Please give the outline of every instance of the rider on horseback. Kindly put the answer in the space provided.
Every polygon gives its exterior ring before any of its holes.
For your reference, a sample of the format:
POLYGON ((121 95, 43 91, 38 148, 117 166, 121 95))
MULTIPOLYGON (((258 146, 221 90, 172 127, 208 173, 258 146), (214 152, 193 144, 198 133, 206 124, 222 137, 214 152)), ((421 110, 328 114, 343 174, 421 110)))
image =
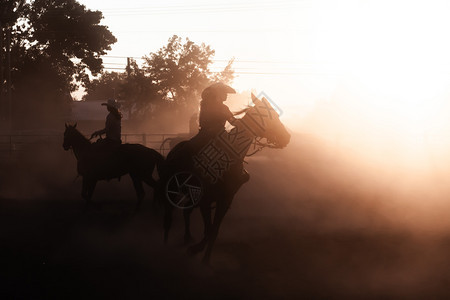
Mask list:
POLYGON ((120 105, 115 99, 110 99, 105 103, 100 104, 106 106, 109 113, 106 119, 105 128, 101 130, 96 131, 91 135, 91 139, 97 136, 101 136, 102 134, 106 134, 106 139, 100 139, 99 142, 107 147, 112 148, 121 144, 122 143, 121 138, 121 123, 122 115, 119 109, 120 105))
POLYGON ((225 129, 225 124, 227 120, 231 124, 235 119, 230 109, 222 102, 226 101, 228 93, 237 93, 234 89, 229 86, 222 83, 216 83, 204 89, 201 96, 203 100, 200 102, 199 129, 198 138, 204 140, 208 141, 213 138, 225 129))
MULTIPOLYGON (((198 150, 201 148, 218 135, 225 129, 225 125, 227 121, 232 125, 236 119, 228 107, 223 102, 227 100, 227 95, 230 93, 237 93, 232 87, 222 83, 216 83, 204 89, 201 96, 203 100, 200 102, 199 125, 199 131, 197 135, 191 139, 192 142, 198 150)), ((242 173, 238 179, 237 185, 241 185, 249 180, 249 175, 242 165, 242 173)))

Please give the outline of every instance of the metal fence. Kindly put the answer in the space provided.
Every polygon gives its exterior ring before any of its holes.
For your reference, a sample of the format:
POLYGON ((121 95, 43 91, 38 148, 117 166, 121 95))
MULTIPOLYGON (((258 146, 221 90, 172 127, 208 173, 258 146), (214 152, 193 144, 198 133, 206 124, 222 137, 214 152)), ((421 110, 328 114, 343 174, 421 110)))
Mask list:
MULTIPOLYGON (((0 155, 3 157, 11 156, 16 153, 30 149, 40 145, 51 145, 62 146, 63 140, 62 134, 4 134, 0 136, 0 155)), ((168 134, 162 133, 148 134, 129 133, 121 135, 123 143, 134 143, 141 144, 154 149, 164 155, 166 155, 170 149, 171 145, 169 141, 165 143, 163 142, 167 139, 177 139, 181 140, 190 138, 187 134, 168 134)))

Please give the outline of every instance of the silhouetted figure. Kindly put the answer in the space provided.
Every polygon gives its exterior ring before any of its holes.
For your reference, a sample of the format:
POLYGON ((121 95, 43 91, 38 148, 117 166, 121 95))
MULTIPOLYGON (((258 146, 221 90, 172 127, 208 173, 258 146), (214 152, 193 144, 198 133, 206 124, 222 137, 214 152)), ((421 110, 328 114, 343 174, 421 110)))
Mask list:
MULTIPOLYGON (((228 94, 237 92, 233 88, 225 84, 219 82, 211 85, 203 90, 201 97, 203 98, 200 103, 199 126, 199 133, 193 138, 191 140, 194 145, 194 152, 198 152, 203 147, 210 141, 219 135, 225 129, 225 125, 227 121, 232 125, 236 119, 228 107, 228 106, 223 103, 227 100, 228 94)), ((243 161, 239 162, 242 170, 235 180, 236 180, 236 184, 240 186, 249 180, 249 175, 243 166, 243 161)))
POLYGON ((63 146, 65 150, 73 149, 75 155, 77 159, 77 170, 79 175, 83 177, 82 190, 82 197, 86 200, 86 204, 90 203, 97 181, 118 178, 126 174, 129 174, 133 182, 138 200, 136 208, 138 208, 145 194, 142 184, 143 182, 156 189, 157 184, 152 175, 156 166, 160 169, 164 159, 162 155, 153 149, 144 146, 139 144, 120 144, 116 145, 117 151, 111 151, 101 152, 95 151, 98 143, 92 143, 76 129, 76 125, 66 125, 63 146))
POLYGON ((230 110, 223 102, 225 102, 229 93, 237 93, 234 89, 229 86, 222 83, 216 83, 204 89, 201 96, 199 119, 199 133, 191 140, 195 145, 201 148, 205 144, 219 134, 225 127, 226 121, 232 123, 235 119, 232 112, 230 110))
POLYGON ((121 144, 122 143, 121 138, 121 123, 122 115, 119 109, 120 105, 115 99, 110 99, 105 103, 100 104, 106 106, 109 113, 107 116, 104 129, 96 131, 92 134, 90 140, 97 136, 102 136, 100 135, 106 134, 106 139, 100 139, 96 142, 101 146, 102 150, 106 147, 112 148, 121 144))
POLYGON ((255 139, 266 138, 266 146, 274 148, 283 148, 290 142, 290 135, 280 121, 277 113, 266 99, 259 100, 252 94, 252 99, 254 106, 250 106, 240 113, 245 113, 241 119, 235 119, 223 102, 229 92, 235 91, 217 84, 204 90, 200 116, 200 131, 195 137, 188 141, 181 142, 168 154, 160 175, 162 186, 166 188, 166 209, 164 219, 164 238, 166 242, 172 221, 172 213, 174 206, 184 207, 185 229, 185 242, 191 238, 190 229, 190 215, 194 207, 199 206, 202 215, 204 226, 204 235, 202 240, 197 244, 189 248, 189 252, 193 254, 202 251, 206 246, 206 250, 203 260, 209 262, 213 246, 221 223, 236 193, 242 184, 236 181, 242 174, 242 162, 255 139), (227 120, 233 122, 234 128, 228 132, 223 128, 227 120), (215 210, 213 215, 213 203, 215 203, 215 210))

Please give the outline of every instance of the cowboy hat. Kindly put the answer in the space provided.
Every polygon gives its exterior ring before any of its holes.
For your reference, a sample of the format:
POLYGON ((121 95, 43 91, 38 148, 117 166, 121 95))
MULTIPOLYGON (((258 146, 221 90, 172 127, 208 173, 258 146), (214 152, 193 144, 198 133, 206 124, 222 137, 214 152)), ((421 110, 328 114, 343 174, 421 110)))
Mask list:
POLYGON ((201 96, 203 100, 204 99, 210 97, 210 96, 219 94, 224 93, 226 94, 231 93, 236 93, 236 91, 231 87, 223 83, 219 82, 217 83, 215 83, 204 89, 201 96))
POLYGON ((109 100, 105 103, 100 104, 103 105, 105 105, 109 107, 116 108, 114 109, 118 109, 120 108, 120 104, 117 100, 113 99, 107 99, 109 100))

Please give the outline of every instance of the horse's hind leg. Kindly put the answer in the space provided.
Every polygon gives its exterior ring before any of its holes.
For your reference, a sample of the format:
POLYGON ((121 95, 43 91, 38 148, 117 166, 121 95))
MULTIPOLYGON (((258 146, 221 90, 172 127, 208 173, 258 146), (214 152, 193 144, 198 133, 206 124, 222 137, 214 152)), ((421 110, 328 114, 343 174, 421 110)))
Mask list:
POLYGON ((172 224, 172 221, 173 207, 166 199, 165 203, 164 222, 164 242, 167 243, 168 239, 169 232, 172 224))
POLYGON ((161 200, 162 195, 161 194, 161 189, 160 184, 158 181, 154 180, 150 173, 150 175, 149 176, 145 176, 143 179, 144 182, 153 189, 153 207, 155 208, 157 207, 157 203, 161 200))
POLYGON ((204 234, 203 238, 199 243, 192 246, 188 248, 188 253, 192 255, 193 255, 203 250, 206 245, 207 241, 208 241, 211 229, 211 208, 210 203, 201 203, 200 208, 204 225, 204 234))
POLYGON ((203 263, 209 264, 213 246, 217 237, 220 226, 223 219, 230 206, 233 196, 230 196, 224 199, 218 199, 213 223, 210 230, 208 238, 208 244, 203 259, 203 263))
POLYGON ((145 194, 144 187, 143 189, 142 181, 134 175, 129 175, 131 176, 138 200, 136 207, 136 211, 137 210, 139 209, 143 198, 144 198, 145 194))
POLYGON ((146 176, 143 180, 145 183, 154 189, 157 187, 158 183, 151 175, 150 173, 150 176, 146 176))
POLYGON ((86 200, 86 209, 92 202, 92 198, 94 190, 96 186, 97 181, 93 179, 88 179, 90 178, 83 177, 82 188, 82 198, 86 200))

